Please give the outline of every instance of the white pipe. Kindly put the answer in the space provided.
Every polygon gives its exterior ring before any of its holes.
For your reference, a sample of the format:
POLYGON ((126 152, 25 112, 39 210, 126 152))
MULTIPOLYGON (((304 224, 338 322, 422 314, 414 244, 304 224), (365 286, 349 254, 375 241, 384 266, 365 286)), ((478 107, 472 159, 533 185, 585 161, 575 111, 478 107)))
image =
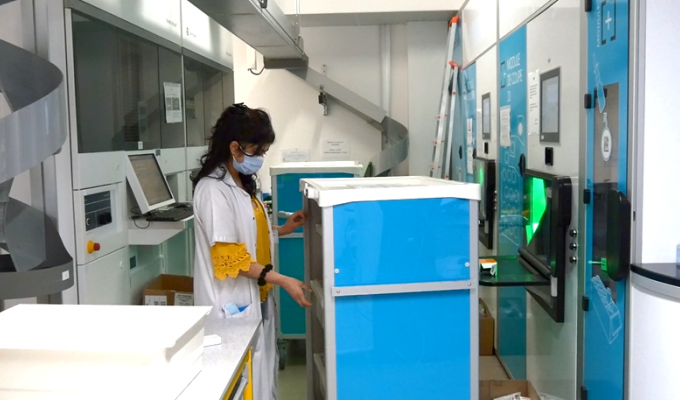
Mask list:
POLYGON ((380 43, 381 65, 381 106, 387 113, 388 117, 391 113, 391 39, 391 25, 380 25, 380 43))

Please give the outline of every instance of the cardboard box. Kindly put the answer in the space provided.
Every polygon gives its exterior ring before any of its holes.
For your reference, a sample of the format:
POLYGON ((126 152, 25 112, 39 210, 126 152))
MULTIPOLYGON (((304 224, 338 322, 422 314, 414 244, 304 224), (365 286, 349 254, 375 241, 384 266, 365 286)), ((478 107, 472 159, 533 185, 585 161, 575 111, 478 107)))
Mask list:
POLYGON ((521 393, 521 396, 528 398, 531 400, 542 400, 530 382, 525 380, 508 380, 498 381, 490 380, 488 381, 480 381, 479 400, 492 400, 517 393, 521 393))
POLYGON ((194 306, 193 287, 193 278, 186 276, 166 275, 164 274, 159 276, 148 284, 143 291, 144 305, 152 305, 163 306, 167 305, 174 306, 194 306))
POLYGON ((495 322, 487 306, 481 298, 479 300, 480 317, 479 322, 479 356, 492 356, 494 353, 494 340, 495 322))

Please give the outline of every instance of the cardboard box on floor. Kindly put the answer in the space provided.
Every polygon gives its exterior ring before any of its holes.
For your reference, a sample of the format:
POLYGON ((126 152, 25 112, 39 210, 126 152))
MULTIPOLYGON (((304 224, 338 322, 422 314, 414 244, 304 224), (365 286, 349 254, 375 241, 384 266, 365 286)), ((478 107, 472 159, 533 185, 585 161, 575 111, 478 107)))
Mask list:
POLYGON ((164 274, 159 276, 148 284, 145 288, 143 292, 144 305, 155 305, 159 306, 163 305, 176 306, 194 306, 193 287, 193 278, 186 276, 168 275, 164 274))
POLYGON ((517 393, 521 393, 522 396, 530 399, 531 400, 542 400, 530 382, 525 380, 503 380, 501 381, 489 380, 487 381, 480 381, 479 400, 493 400, 517 393))
POLYGON ((479 356, 492 356, 494 353, 494 329, 495 322, 487 306, 481 298, 479 300, 480 313, 479 326, 479 356))

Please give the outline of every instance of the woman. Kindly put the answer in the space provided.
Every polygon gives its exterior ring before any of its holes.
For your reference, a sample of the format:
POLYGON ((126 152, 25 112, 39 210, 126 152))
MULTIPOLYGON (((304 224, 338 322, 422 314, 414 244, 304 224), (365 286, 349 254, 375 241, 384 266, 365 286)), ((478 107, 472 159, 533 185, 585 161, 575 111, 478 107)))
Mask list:
POLYGON ((304 224, 306 216, 300 211, 292 215, 282 227, 270 227, 265 208, 255 196, 256 184, 254 176, 262 166, 265 154, 276 138, 267 112, 238 104, 227 108, 213 127, 208 153, 201 158, 202 168, 194 180, 194 204, 196 247, 194 277, 194 296, 196 305, 209 305, 213 307, 212 314, 226 318, 262 318, 263 324, 254 348, 253 361, 254 398, 260 400, 277 399, 276 379, 278 368, 275 325, 276 308, 271 290, 272 285, 278 285, 289 293, 294 300, 303 307, 311 306, 304 293, 312 291, 300 281, 272 271, 271 258, 272 234, 282 236, 291 233, 304 224))

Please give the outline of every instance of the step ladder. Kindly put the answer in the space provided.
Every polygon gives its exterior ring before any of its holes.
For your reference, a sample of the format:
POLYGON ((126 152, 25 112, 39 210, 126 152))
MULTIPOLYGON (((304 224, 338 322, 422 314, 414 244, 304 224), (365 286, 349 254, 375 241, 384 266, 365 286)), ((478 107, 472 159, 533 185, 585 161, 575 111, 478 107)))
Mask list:
MULTIPOLYGON (((439 178, 450 179, 450 175, 453 132, 458 82, 459 65, 453 61, 449 61, 444 71, 441 96, 437 121, 436 134, 434 142, 433 157, 430 167, 430 177, 439 178)), ((447 43, 447 60, 452 60, 456 37, 457 26, 459 17, 457 16, 451 20, 447 43)))

